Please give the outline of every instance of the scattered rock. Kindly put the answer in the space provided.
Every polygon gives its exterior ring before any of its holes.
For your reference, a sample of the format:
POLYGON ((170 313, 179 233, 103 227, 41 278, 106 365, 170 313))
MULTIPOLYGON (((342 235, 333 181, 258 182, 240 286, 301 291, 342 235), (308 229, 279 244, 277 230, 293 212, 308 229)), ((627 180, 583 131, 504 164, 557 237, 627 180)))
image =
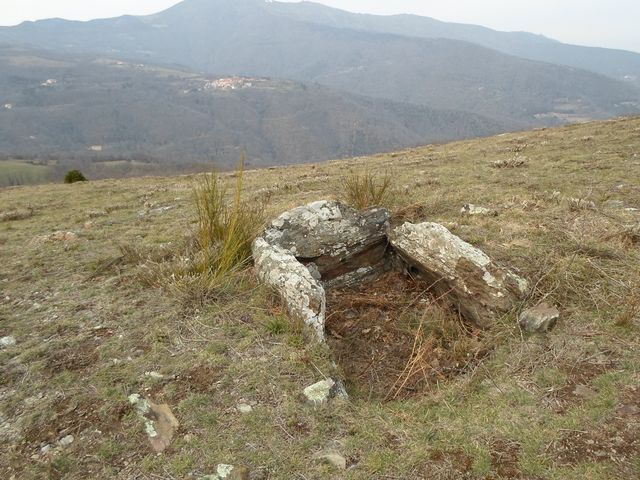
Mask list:
POLYGON ((216 469, 216 473, 202 477, 200 480, 249 480, 249 470, 245 467, 241 467, 230 465, 223 464, 219 464, 216 469))
POLYGON ((152 447, 155 452, 162 452, 170 445, 176 430, 180 425, 167 404, 157 405, 137 394, 134 394, 129 397, 129 402, 137 408, 140 416, 144 419, 145 425, 145 431, 149 438, 152 447))
POLYGON ((33 208, 28 208, 26 209, 22 209, 10 211, 8 212, 0 213, 0 222, 5 222, 28 219, 33 216, 34 212, 33 208))
POLYGON ((74 232, 66 231, 57 231, 51 234, 39 236, 33 238, 32 243, 35 244, 39 244, 53 242, 62 242, 66 244, 75 243, 78 239, 78 234, 74 232))
POLYGON ((72 435, 67 435, 58 441, 58 445, 62 447, 65 447, 71 445, 75 440, 74 436, 72 435))
POLYGON ((624 208, 625 203, 621 200, 609 200, 605 202, 605 204, 606 206, 612 208, 624 208))
POLYGON ((461 209, 460 213, 464 215, 476 216, 498 216, 498 211, 490 209, 484 207, 478 206, 471 204, 465 204, 461 209))
POLYGON ((528 159, 524 156, 520 157, 518 153, 513 157, 499 160, 492 162, 492 166, 499 169, 506 168, 517 168, 522 167, 527 165, 528 159))
POLYGON ((338 452, 334 450, 327 450, 318 453, 313 456, 314 460, 319 460, 330 464, 341 470, 346 470, 347 462, 345 458, 338 452))
POLYGON ((519 323, 522 329, 531 333, 542 333, 550 331, 556 324, 561 315, 558 309, 546 303, 542 303, 534 307, 526 310, 521 313, 519 317, 519 323))
POLYGON ((240 413, 247 414, 252 412, 253 411, 253 407, 250 405, 243 403, 241 403, 237 405, 237 409, 240 413))
POLYGON ((618 414, 625 416, 633 416, 640 415, 640 409, 637 405, 631 404, 627 404, 629 405, 624 405, 618 410, 618 414))
POLYGON ((107 211, 103 210, 93 210, 88 212, 88 216, 90 219, 102 217, 108 215, 107 211))
POLYGON ((16 344, 16 340, 14 337, 10 336, 7 336, 0 338, 0 349, 3 349, 8 347, 13 346, 16 344))
POLYGON ((160 380, 164 379, 164 375, 154 371, 149 371, 144 373, 145 376, 156 380, 160 380))
POLYGON ((390 232, 390 243, 409 266, 417 269, 424 278, 432 284, 436 293, 450 301, 454 307, 468 320, 484 328, 491 326, 496 317, 511 310, 518 299, 522 298, 528 289, 528 282, 508 269, 498 266, 483 252, 454 235, 442 225, 434 223, 411 224, 406 223, 390 232))
POLYGON ((581 210, 595 210, 597 205, 592 201, 580 198, 574 198, 568 197, 566 200, 570 210, 574 211, 581 210))
POLYGON ((330 378, 316 383, 304 389, 304 394, 309 404, 317 406, 327 403, 331 398, 342 397, 346 399, 347 395, 341 382, 338 382, 330 378))

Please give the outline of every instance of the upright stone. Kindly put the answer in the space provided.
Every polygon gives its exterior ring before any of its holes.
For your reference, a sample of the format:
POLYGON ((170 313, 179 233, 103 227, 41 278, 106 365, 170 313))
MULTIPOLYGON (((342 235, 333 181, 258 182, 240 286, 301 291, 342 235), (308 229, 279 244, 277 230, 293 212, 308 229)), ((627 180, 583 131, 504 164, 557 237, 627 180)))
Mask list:
POLYGON ((449 232, 444 226, 436 223, 428 223, 416 224, 406 223, 390 232, 390 243, 407 263, 418 270, 426 280, 432 283, 435 292, 447 298, 466 319, 484 328, 491 326, 497 316, 510 311, 515 305, 518 299, 524 296, 528 288, 528 282, 506 268, 498 266, 482 251, 449 232))
POLYGON ((315 330, 321 340, 324 340, 324 332, 326 305, 326 299, 324 289, 321 283, 311 275, 309 269, 299 262, 292 253, 276 245, 272 245, 262 238, 258 238, 253 245, 253 255, 258 274, 262 281, 274 288, 283 299, 287 307, 289 314, 301 320, 315 330))

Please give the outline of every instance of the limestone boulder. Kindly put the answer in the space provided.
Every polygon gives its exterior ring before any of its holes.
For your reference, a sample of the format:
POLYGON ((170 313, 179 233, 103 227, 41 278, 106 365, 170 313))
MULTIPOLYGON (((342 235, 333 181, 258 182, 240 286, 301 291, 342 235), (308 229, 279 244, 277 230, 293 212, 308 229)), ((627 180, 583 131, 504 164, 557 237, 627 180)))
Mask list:
POLYGON ((406 263, 432 284, 435 292, 445 298, 468 320, 483 328, 490 327, 497 317, 511 310, 526 293, 528 289, 528 282, 509 269, 496 265, 485 253, 454 235, 442 225, 435 223, 416 224, 406 223, 390 232, 389 237, 391 245, 406 263))

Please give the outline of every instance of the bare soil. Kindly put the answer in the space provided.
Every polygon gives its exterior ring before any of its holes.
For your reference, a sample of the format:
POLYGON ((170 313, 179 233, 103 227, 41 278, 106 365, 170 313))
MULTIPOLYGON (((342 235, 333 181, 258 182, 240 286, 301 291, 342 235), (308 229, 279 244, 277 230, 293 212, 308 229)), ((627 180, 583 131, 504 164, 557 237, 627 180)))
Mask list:
MULTIPOLYGON (((430 324, 434 319, 430 318, 436 300, 430 292, 428 282, 395 272, 386 274, 373 282, 352 288, 329 291, 327 299, 327 323, 328 341, 353 393, 367 398, 386 399, 405 398, 425 392, 433 382, 446 379, 466 371, 471 362, 484 357, 487 352, 480 340, 481 332, 467 325, 460 329, 469 350, 464 352, 453 352, 461 343, 459 338, 445 338, 448 332, 438 331, 439 326, 430 324)), ((457 325, 462 322, 454 312, 447 312, 448 318, 444 320, 457 325)))

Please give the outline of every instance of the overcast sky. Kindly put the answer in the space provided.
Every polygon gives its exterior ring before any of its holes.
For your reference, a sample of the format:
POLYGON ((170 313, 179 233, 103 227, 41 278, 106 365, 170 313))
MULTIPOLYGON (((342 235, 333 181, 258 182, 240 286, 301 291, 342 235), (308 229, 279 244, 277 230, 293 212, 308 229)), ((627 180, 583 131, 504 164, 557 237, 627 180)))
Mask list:
MULTIPOLYGON (((317 0, 324 4, 347 10, 380 14, 413 13, 433 17, 441 20, 477 24, 508 31, 519 30, 542 34, 568 43, 626 49, 640 52, 640 0, 411 0, 317 0)), ((139 15, 157 12, 179 2, 175 0, 109 0, 105 1, 71 0, 0 0, 0 25, 13 25, 25 20, 56 17, 81 20, 131 14, 139 15)))

